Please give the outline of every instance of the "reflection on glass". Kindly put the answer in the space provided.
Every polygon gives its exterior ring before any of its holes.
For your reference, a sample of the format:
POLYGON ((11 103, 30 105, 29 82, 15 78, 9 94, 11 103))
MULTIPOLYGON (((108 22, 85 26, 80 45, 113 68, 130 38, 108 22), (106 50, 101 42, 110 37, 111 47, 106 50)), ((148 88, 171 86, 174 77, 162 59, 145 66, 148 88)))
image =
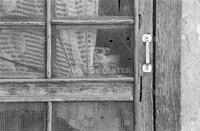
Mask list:
POLYGON ((131 63, 132 59, 132 35, 131 28, 129 27, 130 29, 114 29, 98 30, 96 41, 96 43, 93 56, 93 65, 89 67, 89 75, 94 77, 97 76, 102 76, 121 77, 130 76, 132 72, 132 67, 131 63))
POLYGON ((33 29, 27 28, 16 28, 11 29, 3 28, 4 29, 0 29, 0 78, 39 78, 44 77, 45 73, 45 68, 44 70, 45 65, 44 58, 45 52, 44 54, 45 48, 45 37, 44 30, 35 28, 33 29))
POLYGON ((55 49, 56 47, 55 55, 53 54, 54 60, 53 58, 54 63, 53 68, 53 77, 63 78, 64 77, 107 77, 121 77, 130 76, 132 72, 131 66, 132 56, 132 33, 130 27, 123 29, 88 29, 56 29, 56 42, 55 49))
POLYGON ((45 104, 37 103, 32 104, 30 103, 0 103, 0 130, 3 131, 46 131, 46 108, 45 104))
POLYGON ((133 12, 133 1, 131 0, 55 0, 55 16, 59 18, 62 17, 87 17, 104 16, 132 16, 133 12))
POLYGON ((132 16, 133 14, 133 1, 135 0, 99 0, 99 16, 132 16))
POLYGON ((21 20, 27 20, 44 19, 45 1, 43 0, 1 0, 0 5, 0 18, 3 20, 14 20, 12 21, 21 20))
POLYGON ((53 110, 54 112, 53 117, 53 131, 133 131, 134 127, 133 122, 133 108, 132 103, 126 102, 81 102, 83 103, 79 102, 74 103, 70 102, 71 103, 58 103, 54 104, 53 110))

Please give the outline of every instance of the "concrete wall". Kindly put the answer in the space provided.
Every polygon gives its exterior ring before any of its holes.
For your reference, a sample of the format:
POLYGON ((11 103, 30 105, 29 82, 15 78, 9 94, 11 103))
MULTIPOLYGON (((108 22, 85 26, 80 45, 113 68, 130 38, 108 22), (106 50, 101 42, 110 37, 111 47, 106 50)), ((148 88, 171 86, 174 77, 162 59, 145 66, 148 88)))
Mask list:
POLYGON ((181 59, 182 65, 181 69, 182 71, 182 79, 181 77, 182 85, 182 102, 181 100, 182 106, 182 114, 181 112, 182 118, 182 131, 200 131, 200 0, 183 0, 183 6, 182 4, 183 9, 182 16, 182 61, 181 59))

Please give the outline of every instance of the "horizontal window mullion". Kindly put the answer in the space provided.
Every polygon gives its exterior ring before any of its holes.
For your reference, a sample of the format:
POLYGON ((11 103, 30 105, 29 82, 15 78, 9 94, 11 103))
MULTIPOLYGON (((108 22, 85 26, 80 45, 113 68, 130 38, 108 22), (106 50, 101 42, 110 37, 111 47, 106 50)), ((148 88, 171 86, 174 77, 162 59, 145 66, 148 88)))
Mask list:
POLYGON ((116 25, 112 24, 112 25, 105 24, 99 25, 92 24, 88 25, 84 24, 86 25, 76 25, 71 24, 67 25, 56 25, 56 29, 60 30, 61 29, 68 30, 72 29, 81 30, 86 29, 84 30, 91 29, 100 29, 104 30, 111 29, 119 29, 117 30, 121 29, 124 30, 122 29, 132 28, 133 30, 133 26, 131 25, 120 24, 116 25))
MULTIPOLYGON (((106 20, 52 20, 51 23, 55 25, 110 25, 121 24, 130 25, 134 24, 134 20, 130 19, 121 19, 117 20, 113 19, 108 20, 110 19, 106 20)), ((47 24, 44 22, 0 22, 0 26, 44 26, 47 24)))
POLYGON ((0 26, 45 26, 45 22, 0 22, 0 26))
POLYGON ((51 95, 53 96, 49 96, 37 97, 39 96, 33 97, 25 97, 21 96, 11 97, 0 97, 0 102, 53 102, 51 101, 56 102, 80 102, 78 101, 84 102, 88 101, 92 102, 96 101, 101 102, 111 101, 124 102, 130 101, 131 103, 134 99, 133 100, 134 96, 119 96, 115 95, 105 96, 101 95, 103 96, 94 95, 89 97, 89 96, 80 95, 74 96, 55 96, 51 95))
POLYGON ((67 83, 75 83, 90 82, 105 82, 110 83, 114 82, 125 83, 130 83, 134 82, 134 78, 130 78, 132 77, 128 78, 80 78, 64 79, 0 79, 0 84, 11 83, 15 84, 22 83, 58 83, 62 82, 67 83))
POLYGON ((134 24, 134 20, 132 19, 109 19, 101 20, 97 20, 93 19, 95 20, 52 20, 52 24, 57 25, 114 25, 118 24, 123 25, 123 24, 127 25, 131 25, 134 24))
POLYGON ((82 82, 68 83, 58 82, 60 83, 14 83, 10 84, 8 83, 4 84, 0 84, 0 102, 11 102, 40 101, 44 101, 42 102, 49 101, 133 101, 134 97, 134 87, 135 89, 134 83, 125 83, 115 82, 111 83, 99 82, 94 82, 86 83, 82 82))

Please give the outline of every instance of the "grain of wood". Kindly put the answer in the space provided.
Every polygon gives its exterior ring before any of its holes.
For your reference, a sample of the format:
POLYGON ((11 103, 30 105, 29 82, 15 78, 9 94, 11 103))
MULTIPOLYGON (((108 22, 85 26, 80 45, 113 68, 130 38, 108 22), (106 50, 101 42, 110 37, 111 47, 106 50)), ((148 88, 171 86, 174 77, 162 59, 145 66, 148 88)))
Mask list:
MULTIPOLYGON (((153 76, 152 72, 150 73, 143 73, 142 68, 143 65, 145 61, 145 44, 143 44, 142 39, 143 34, 144 34, 148 33, 152 35, 153 33, 152 29, 153 27, 153 0, 139 0, 135 2, 135 7, 138 8, 136 11, 137 12, 135 16, 136 18, 136 23, 135 27, 136 39, 137 44, 136 49, 138 53, 138 65, 135 65, 137 70, 138 70, 136 76, 135 81, 136 79, 135 98, 134 96, 135 102, 135 106, 136 110, 135 111, 136 125, 135 130, 138 131, 152 131, 154 130, 153 123, 153 92, 152 82, 153 76), (142 79, 138 79, 141 75, 142 79), (140 20, 139 22, 139 18, 140 16, 140 20)), ((151 60, 150 64, 154 64, 152 62, 152 42, 151 45, 151 50, 150 48, 151 56, 151 60)))
POLYGON ((156 43, 156 96, 156 127, 155 127, 157 131, 181 131, 180 122, 180 98, 181 87, 180 80, 181 76, 180 69, 180 59, 181 51, 180 53, 181 41, 181 16, 182 0, 156 0, 156 8, 157 6, 156 12, 157 16, 156 17, 156 34, 157 38, 156 43))
POLYGON ((132 83, 134 82, 134 78, 129 77, 125 77, 123 78, 75 78, 71 79, 73 78, 67 79, 0 79, 0 83, 3 84, 13 83, 17 84, 22 83, 30 83, 28 84, 33 83, 58 83, 56 84, 63 83, 74 83, 91 82, 101 82, 99 83, 103 82, 110 83, 114 82, 123 83, 132 83))
POLYGON ((44 84, 1 84, 0 89, 0 101, 3 102, 17 102, 22 101, 20 102, 27 101, 110 101, 133 101, 133 84, 129 83, 76 83, 71 84, 73 83, 48 84, 42 83, 44 84))

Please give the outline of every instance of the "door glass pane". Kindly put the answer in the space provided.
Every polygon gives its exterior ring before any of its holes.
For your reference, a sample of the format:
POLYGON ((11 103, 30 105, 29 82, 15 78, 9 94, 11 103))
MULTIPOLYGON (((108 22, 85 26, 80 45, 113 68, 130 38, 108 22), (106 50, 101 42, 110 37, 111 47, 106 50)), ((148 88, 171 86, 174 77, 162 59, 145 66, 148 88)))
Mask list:
POLYGON ((0 103, 0 131, 46 131, 46 111, 47 109, 45 104, 41 103, 0 103))
POLYGON ((71 102, 64 103, 57 103, 53 104, 53 131, 133 131, 134 127, 133 114, 133 106, 131 102, 73 102, 75 103, 71 102))
POLYGON ((44 28, 34 28, 36 27, 30 28, 32 27, 26 28, 19 27, 17 28, 0 28, 0 78, 41 78, 45 76, 45 63, 44 59, 45 53, 45 39, 44 28))
POLYGON ((0 5, 0 17, 1 21, 35 21, 39 21, 44 20, 45 12, 45 1, 43 0, 1 0, 0 5))
POLYGON ((132 60, 133 48, 132 37, 133 35, 132 30, 132 26, 93 26, 89 27, 57 27, 55 30, 54 45, 53 50, 53 77, 59 78, 80 77, 131 77, 132 73, 132 60))
POLYGON ((55 17, 60 19, 61 18, 74 18, 72 17, 79 18, 86 18, 102 16, 132 16, 133 14, 133 0, 56 0, 54 1, 55 7, 54 5, 55 13, 55 17))

